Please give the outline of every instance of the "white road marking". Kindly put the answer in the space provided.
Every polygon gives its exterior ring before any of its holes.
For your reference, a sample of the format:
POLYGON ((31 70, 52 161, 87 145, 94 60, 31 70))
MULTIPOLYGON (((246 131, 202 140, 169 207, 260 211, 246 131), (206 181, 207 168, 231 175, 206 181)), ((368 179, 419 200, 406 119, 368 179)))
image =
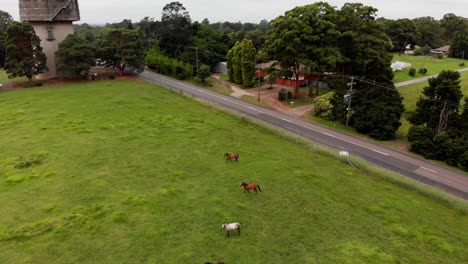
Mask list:
MULTIPOLYGON (((159 77, 162 79, 166 80, 170 82, 175 83, 180 85, 197 91, 217 98, 232 103, 252 110, 263 114, 268 115, 274 118, 277 118, 290 123, 307 129, 310 130, 311 128, 305 126, 294 122, 282 117, 277 117, 260 110, 253 107, 251 107, 242 103, 237 102, 230 99, 225 98, 221 96, 212 94, 206 91, 187 85, 186 84, 181 82, 175 81, 171 79, 163 77, 159 77)), ((338 137, 328 133, 314 130, 315 131, 322 134, 326 135, 330 137, 335 138, 354 145, 367 149, 386 156, 390 156, 389 154, 358 144, 338 137)))
POLYGON ((422 166, 419 168, 421 168, 425 170, 429 171, 433 173, 439 173, 436 171, 432 170, 422 166))

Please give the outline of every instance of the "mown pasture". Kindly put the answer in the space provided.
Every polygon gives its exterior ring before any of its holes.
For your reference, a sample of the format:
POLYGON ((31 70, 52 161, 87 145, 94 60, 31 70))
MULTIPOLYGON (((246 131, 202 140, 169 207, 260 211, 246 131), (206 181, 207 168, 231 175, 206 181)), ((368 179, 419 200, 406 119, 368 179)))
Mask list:
POLYGON ((461 59, 453 58, 446 58, 440 59, 430 56, 416 56, 400 54, 394 54, 392 62, 399 61, 410 63, 412 66, 401 71, 394 72, 394 77, 393 82, 395 83, 409 80, 419 78, 430 76, 437 74, 444 70, 455 70, 462 69, 468 67, 468 63, 465 59, 465 66, 460 66, 461 59), (410 76, 409 74, 409 68, 416 68, 416 76, 410 76), (421 74, 417 71, 422 68, 427 68, 427 74, 421 74))
POLYGON ((133 80, 119 81, 115 80, 51 86, 0 93, 0 263, 198 263, 222 261, 231 263, 466 263, 468 254, 468 218, 465 210, 455 209, 445 204, 389 182, 370 172, 352 168, 343 161, 316 148, 290 140, 271 130, 155 85, 133 80), (243 223, 242 235, 227 238, 220 228, 224 221, 243 223), (241 181, 259 183, 263 192, 247 195, 239 185, 241 181), (225 152, 239 152, 239 162, 226 162, 223 157, 225 152))

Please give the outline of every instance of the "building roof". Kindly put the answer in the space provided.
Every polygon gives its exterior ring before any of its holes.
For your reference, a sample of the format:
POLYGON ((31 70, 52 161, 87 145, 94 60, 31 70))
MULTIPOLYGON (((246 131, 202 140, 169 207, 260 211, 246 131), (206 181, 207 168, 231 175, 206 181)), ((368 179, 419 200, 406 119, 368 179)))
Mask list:
POLYGON ((447 46, 439 47, 441 48, 434 49, 434 51, 441 52, 448 52, 450 48, 450 45, 445 45, 447 46))
MULTIPOLYGON (((274 60, 272 61, 271 61, 264 63, 256 64, 255 68, 257 69, 261 69, 261 70, 269 68, 276 63, 278 63, 278 61, 274 60)), ((275 65, 275 69, 279 70, 281 69, 279 65, 277 65, 279 64, 275 65)))

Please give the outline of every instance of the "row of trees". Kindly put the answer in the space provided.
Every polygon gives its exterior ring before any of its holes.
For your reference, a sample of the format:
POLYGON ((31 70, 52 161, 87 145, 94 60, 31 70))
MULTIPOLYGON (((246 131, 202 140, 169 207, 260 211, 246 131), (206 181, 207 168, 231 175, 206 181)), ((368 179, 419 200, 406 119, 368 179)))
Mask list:
POLYGON ((227 55, 227 62, 228 76, 229 80, 238 84, 242 84, 246 87, 252 87, 254 83, 254 74, 255 68, 256 50, 251 40, 245 39, 241 42, 237 42, 234 47, 230 50, 227 55))
MULTIPOLYGON (((138 32, 136 30, 124 29, 110 29, 105 31, 102 37, 97 40, 96 44, 77 35, 69 35, 59 46, 57 53, 57 69, 63 76, 71 78, 78 78, 86 75, 90 68, 98 63, 105 66, 118 69, 122 72, 129 70, 137 72, 141 72, 144 68, 144 53, 138 32)), ((7 27, 4 34, 1 34, 1 39, 5 50, 4 67, 10 78, 25 76, 31 81, 33 76, 44 72, 48 70, 46 64, 46 57, 40 45, 40 40, 37 36, 33 28, 30 24, 21 22, 12 22, 7 27)))
MULTIPOLYGON (((358 132, 367 134, 374 138, 383 140, 393 138, 400 125, 400 118, 404 110, 402 99, 392 83, 393 74, 390 66, 392 58, 391 45, 382 25, 375 19, 377 9, 357 3, 344 5, 340 10, 326 3, 320 2, 314 4, 298 7, 273 20, 264 49, 274 59, 278 61, 283 69, 288 69, 297 80, 300 72, 311 73, 317 73, 334 72, 343 76, 360 76, 361 81, 353 84, 355 91, 352 95, 353 99, 351 105, 353 112, 348 123, 356 128, 358 132), (373 82, 380 83, 378 87, 373 82)), ((347 92, 348 77, 340 80, 335 80, 336 96, 332 99, 334 120, 346 120, 348 104, 342 98, 347 92)), ((295 87, 294 95, 298 97, 298 87, 295 87)))
POLYGON ((155 45, 147 54, 145 58, 145 62, 148 67, 153 70, 162 74, 171 76, 175 77, 179 79, 188 79, 192 77, 193 71, 193 67, 192 65, 167 56, 162 53, 158 45, 155 45))
POLYGON ((408 138, 411 143, 411 151, 422 155, 430 159, 441 160, 452 166, 457 166, 462 169, 468 170, 468 98, 465 98, 465 102, 464 106, 460 106, 460 101, 463 97, 460 84, 460 73, 453 71, 442 71, 438 77, 428 79, 429 86, 424 88, 423 94, 418 101, 416 110, 410 114, 408 119, 413 125, 408 134, 408 138))
POLYGON ((468 31, 468 18, 458 16, 452 13, 449 13, 444 15, 442 19, 438 20, 432 17, 422 17, 410 20, 411 19, 399 19, 395 20, 380 18, 379 20, 384 26, 386 34, 390 37, 393 46, 392 50, 396 52, 403 52, 408 45, 415 47, 415 45, 422 47, 438 48, 444 45, 451 45, 451 48, 449 56, 460 58, 464 49, 468 46, 468 41, 462 40, 463 39, 462 35, 466 35, 468 31))

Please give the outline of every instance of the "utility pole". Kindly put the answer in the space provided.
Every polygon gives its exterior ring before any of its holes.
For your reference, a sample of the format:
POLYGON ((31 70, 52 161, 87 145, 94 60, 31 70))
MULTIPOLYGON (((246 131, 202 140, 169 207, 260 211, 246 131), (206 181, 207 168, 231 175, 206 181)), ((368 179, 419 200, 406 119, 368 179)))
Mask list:
POLYGON ((354 76, 352 76, 351 79, 351 83, 347 85, 351 86, 350 87, 349 94, 348 106, 347 108, 346 121, 346 127, 348 127, 349 123, 351 107, 352 96, 354 80, 354 76))
POLYGON ((437 130, 437 136, 439 136, 443 134, 446 131, 448 123, 449 113, 448 109, 447 108, 447 98, 444 103, 444 106, 440 114, 439 123, 437 130))
POLYGON ((258 68, 258 83, 259 81, 258 88, 258 97, 257 99, 260 103, 260 93, 261 81, 260 77, 261 73, 260 68, 258 68))
POLYGON ((195 47, 196 53, 196 64, 197 74, 197 78, 199 75, 199 67, 198 52, 198 47, 195 47))

